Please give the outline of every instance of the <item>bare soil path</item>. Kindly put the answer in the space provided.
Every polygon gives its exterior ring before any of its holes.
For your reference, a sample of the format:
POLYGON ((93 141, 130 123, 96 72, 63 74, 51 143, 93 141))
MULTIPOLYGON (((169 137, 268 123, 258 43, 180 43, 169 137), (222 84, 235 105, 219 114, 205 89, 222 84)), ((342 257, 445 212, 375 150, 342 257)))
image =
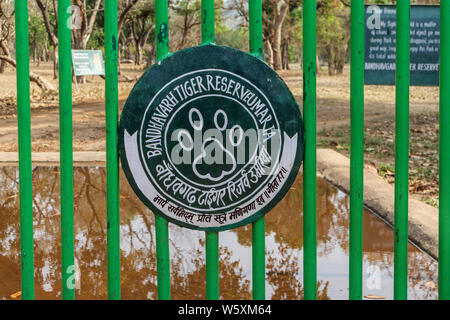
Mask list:
MULTIPOLYGON (((105 106, 103 102, 91 103, 73 106, 73 145, 74 151, 105 151, 105 106)), ((31 113, 32 137, 32 152, 59 151, 59 110, 57 106, 41 108, 33 108, 31 113)), ((17 151, 17 119, 16 115, 3 116, 0 120, 0 151, 17 151)), ((122 100, 119 105, 123 106, 124 100, 122 100)))

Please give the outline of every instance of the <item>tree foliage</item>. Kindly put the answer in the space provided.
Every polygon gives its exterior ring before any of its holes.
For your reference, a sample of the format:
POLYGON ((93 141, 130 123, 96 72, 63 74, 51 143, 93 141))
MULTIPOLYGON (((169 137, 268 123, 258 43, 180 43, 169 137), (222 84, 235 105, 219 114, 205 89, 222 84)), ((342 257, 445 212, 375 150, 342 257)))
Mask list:
MULTIPOLYGON (((301 62, 302 52, 302 37, 303 1, 293 0, 262 0, 264 56, 265 61, 276 70, 288 69, 291 63, 301 62)), ((118 0, 118 23, 119 61, 131 63, 147 68, 155 62, 156 49, 155 40, 155 0, 118 0)), ((345 64, 349 58, 351 0, 317 0, 317 61, 328 66, 328 75, 342 74, 345 64)), ((29 29, 30 57, 32 61, 38 64, 42 61, 54 61, 54 78, 58 77, 58 31, 57 0, 31 0, 29 4, 29 29)), ((245 51, 249 50, 249 33, 248 0, 215 0, 215 42, 220 45, 234 47, 245 51)), ((170 48, 171 52, 201 44, 201 0, 168 0, 170 40, 170 48)), ((76 6, 71 15, 78 14, 78 26, 72 29, 72 47, 78 49, 104 49, 104 0, 72 0, 72 7, 76 6)), ((0 55, 14 59, 14 0, 0 0, 0 55)), ((369 0, 366 4, 395 4, 396 0, 369 0)), ((412 4, 439 4, 438 0, 413 1, 412 4)), ((8 63, 6 59, 0 59, 0 74, 8 63)))

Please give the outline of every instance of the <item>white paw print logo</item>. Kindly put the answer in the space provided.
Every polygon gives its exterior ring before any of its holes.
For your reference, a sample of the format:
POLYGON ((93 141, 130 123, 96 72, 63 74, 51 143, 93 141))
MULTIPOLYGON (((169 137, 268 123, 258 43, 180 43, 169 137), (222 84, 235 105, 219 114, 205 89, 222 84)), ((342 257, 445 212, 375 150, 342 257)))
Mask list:
MULTIPOLYGON (((234 172, 236 168, 237 164, 236 158, 234 154, 225 148, 221 141, 215 137, 207 137, 202 143, 200 152, 195 158, 192 164, 192 170, 196 176, 202 179, 207 179, 215 182, 219 181, 224 177, 234 172), (199 166, 204 163, 208 163, 205 160, 208 155, 206 150, 207 146, 213 146, 216 151, 222 152, 225 157, 227 166, 223 165, 219 169, 216 165, 216 174, 206 173, 200 173, 199 166), (227 169, 231 164, 231 169, 227 169)), ((231 126, 231 129, 227 130, 228 122, 228 117, 225 111, 219 108, 214 115, 214 126, 223 136, 233 148, 239 146, 242 141, 244 134, 243 129, 238 125, 231 126)), ((202 114, 197 108, 194 107, 189 110, 189 122, 194 131, 202 132, 204 128, 204 122, 202 114), (194 121, 194 116, 195 114, 198 119, 194 121)), ((182 149, 188 152, 192 151, 194 148, 194 141, 191 135, 186 129, 183 129, 178 132, 177 140, 182 149)))

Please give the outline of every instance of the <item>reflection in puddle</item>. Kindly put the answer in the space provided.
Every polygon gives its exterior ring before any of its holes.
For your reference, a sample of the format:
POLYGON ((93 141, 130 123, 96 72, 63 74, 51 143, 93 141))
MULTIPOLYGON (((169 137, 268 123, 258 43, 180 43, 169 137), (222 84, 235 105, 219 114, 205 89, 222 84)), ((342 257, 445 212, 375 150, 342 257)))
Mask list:
MULTIPOLYGON (((79 281, 76 292, 77 299, 107 299, 106 248, 106 168, 82 167, 74 168, 75 228, 75 254, 79 269, 79 281)), ((303 299, 302 272, 302 185, 300 175, 287 196, 266 217, 266 299, 303 299)), ((121 299, 153 299, 157 298, 156 255, 154 221, 153 215, 136 197, 121 172, 120 198, 121 218, 121 299)), ((349 209, 349 199, 347 195, 319 178, 318 183, 318 208, 317 225, 319 299, 348 299, 349 209)), ((61 263, 60 232, 59 168, 35 167, 33 171, 35 262, 36 299, 61 298, 61 263)), ((0 298, 8 299, 20 290, 20 253, 18 187, 18 172, 16 167, 0 167, 0 183, 3 187, 0 191, 0 298)), ((205 280, 204 233, 183 228, 170 224, 171 290, 173 299, 205 299, 205 280)), ((393 296, 393 231, 380 219, 366 211, 364 217, 364 273, 363 294, 383 296, 391 300, 393 296)), ((246 226, 220 233, 220 294, 223 299, 251 299, 251 226, 246 226)), ((437 299, 437 263, 427 255, 409 244, 409 299, 437 299)))

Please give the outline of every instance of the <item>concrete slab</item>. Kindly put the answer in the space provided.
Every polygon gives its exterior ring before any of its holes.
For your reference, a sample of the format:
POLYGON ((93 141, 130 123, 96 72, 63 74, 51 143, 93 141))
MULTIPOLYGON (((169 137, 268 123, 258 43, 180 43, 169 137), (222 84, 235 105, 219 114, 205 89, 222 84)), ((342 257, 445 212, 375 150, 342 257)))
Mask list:
MULTIPOLYGON (((437 259, 438 255, 438 242, 439 210, 416 199, 409 197, 409 239, 432 256, 437 259)), ((393 225, 394 221, 394 187, 380 177, 377 173, 376 168, 366 165, 364 169, 364 193, 363 197, 365 206, 379 215, 393 225)), ((325 179, 348 193, 350 189, 350 159, 331 149, 317 149, 317 167, 318 173, 325 179)))

